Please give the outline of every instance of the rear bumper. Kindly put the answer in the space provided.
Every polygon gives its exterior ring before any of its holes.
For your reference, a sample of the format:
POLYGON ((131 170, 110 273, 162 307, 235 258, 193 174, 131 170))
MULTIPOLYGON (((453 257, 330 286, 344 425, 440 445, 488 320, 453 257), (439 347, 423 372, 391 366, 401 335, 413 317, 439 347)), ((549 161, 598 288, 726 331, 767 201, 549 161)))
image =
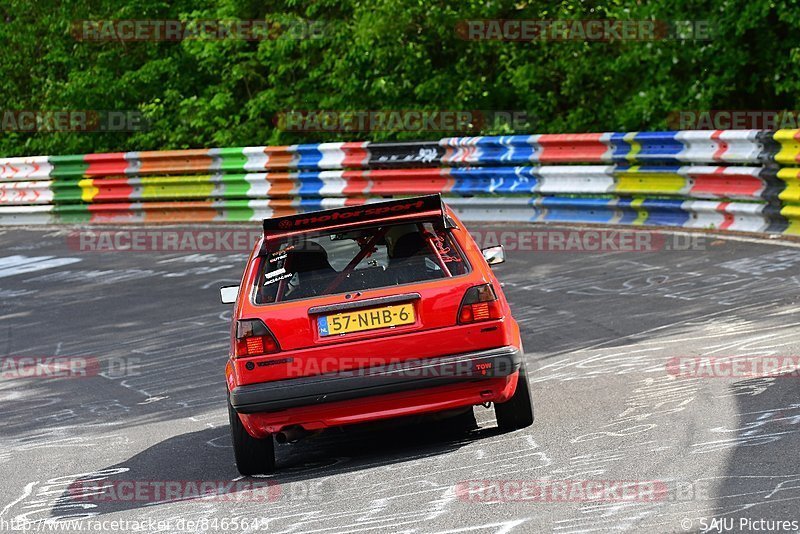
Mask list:
POLYGON ((488 379, 509 377, 519 370, 523 356, 519 348, 512 346, 419 360, 408 360, 398 363, 356 370, 246 385, 235 387, 230 393, 231 406, 240 414, 251 414, 269 412, 416 390, 454 384, 484 381, 488 379))

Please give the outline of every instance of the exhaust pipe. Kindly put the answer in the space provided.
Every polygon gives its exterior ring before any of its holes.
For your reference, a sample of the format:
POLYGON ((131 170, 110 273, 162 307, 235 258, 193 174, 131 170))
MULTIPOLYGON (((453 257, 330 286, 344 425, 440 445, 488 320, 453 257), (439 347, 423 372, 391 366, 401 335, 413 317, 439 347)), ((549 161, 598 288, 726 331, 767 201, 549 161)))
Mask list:
POLYGON ((289 443, 293 443, 305 437, 311 433, 300 426, 291 426, 293 427, 288 427, 275 434, 276 441, 281 444, 289 443))

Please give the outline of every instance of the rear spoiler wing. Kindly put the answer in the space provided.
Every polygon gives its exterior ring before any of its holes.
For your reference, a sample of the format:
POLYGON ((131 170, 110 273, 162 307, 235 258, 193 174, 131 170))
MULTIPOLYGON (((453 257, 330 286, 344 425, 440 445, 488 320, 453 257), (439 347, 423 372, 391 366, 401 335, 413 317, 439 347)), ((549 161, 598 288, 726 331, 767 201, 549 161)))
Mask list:
POLYGON ((358 205, 267 219, 263 219, 264 240, 283 235, 301 233, 335 227, 355 227, 384 221, 391 222, 399 222, 406 219, 433 218, 441 218, 445 228, 452 228, 456 226, 451 218, 447 216, 445 206, 440 194, 434 194, 358 205))

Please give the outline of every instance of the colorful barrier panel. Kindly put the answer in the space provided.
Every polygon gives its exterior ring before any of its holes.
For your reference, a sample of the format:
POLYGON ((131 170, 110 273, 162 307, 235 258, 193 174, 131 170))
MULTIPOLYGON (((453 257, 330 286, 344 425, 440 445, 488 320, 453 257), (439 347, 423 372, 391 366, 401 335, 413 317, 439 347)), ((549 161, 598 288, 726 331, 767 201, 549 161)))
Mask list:
POLYGON ((402 195, 441 193, 468 220, 601 223, 705 228, 800 235, 800 130, 729 130, 567 134, 547 134, 453 138, 409 143, 352 142, 55 156, 0 158, 0 224, 115 223, 250 221, 281 214, 302 212, 402 195))
POLYGON ((450 193, 459 195, 508 194, 610 194, 640 196, 673 196, 703 199, 776 200, 796 198, 798 181, 782 170, 784 179, 779 178, 777 170, 755 167, 704 166, 555 165, 545 166, 388 169, 215 174, 211 175, 155 176, 0 183, 0 203, 46 203, 43 195, 40 202, 26 202, 25 190, 34 194, 36 186, 58 204, 175 200, 217 199, 289 198, 385 196, 430 193, 450 193))

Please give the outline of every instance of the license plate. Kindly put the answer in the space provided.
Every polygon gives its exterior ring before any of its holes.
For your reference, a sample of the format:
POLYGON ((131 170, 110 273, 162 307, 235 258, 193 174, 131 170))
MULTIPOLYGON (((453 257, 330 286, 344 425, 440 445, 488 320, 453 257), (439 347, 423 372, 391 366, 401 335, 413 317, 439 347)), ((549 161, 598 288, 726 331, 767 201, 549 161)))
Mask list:
POLYGON ((384 307, 361 310, 353 312, 342 313, 318 317, 318 328, 320 336, 326 336, 371 330, 415 323, 415 314, 413 306, 411 303, 384 307))

